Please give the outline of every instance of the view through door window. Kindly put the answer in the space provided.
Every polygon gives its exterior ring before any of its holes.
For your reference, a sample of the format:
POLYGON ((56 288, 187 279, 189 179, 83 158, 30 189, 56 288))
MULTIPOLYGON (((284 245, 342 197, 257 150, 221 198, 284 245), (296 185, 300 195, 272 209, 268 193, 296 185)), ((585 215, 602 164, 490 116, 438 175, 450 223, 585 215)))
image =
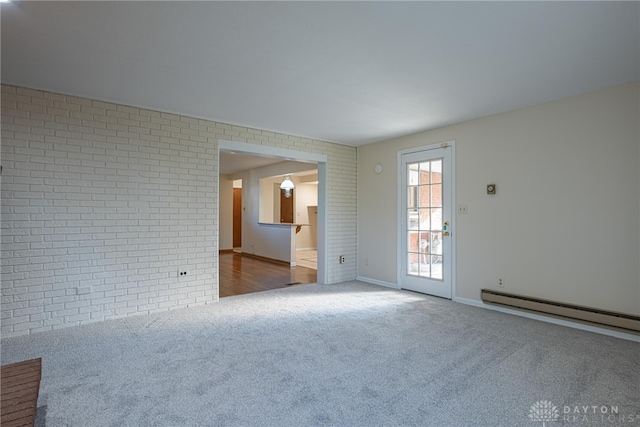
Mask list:
POLYGON ((443 219, 442 174, 443 159, 436 159, 428 161, 407 164, 408 187, 407 202, 408 263, 407 270, 409 275, 424 277, 439 280, 443 280, 443 260, 442 243, 443 219))

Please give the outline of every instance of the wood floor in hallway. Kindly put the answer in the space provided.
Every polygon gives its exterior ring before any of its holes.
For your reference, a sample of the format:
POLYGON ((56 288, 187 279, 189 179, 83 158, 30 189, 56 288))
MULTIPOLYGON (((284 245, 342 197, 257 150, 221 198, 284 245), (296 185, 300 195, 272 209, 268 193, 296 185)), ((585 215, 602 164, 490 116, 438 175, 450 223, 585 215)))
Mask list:
POLYGON ((316 270, 300 266, 290 267, 243 256, 239 253, 233 253, 221 253, 219 257, 219 275, 220 297, 224 297, 287 287, 293 284, 303 284, 314 283, 318 280, 316 270))

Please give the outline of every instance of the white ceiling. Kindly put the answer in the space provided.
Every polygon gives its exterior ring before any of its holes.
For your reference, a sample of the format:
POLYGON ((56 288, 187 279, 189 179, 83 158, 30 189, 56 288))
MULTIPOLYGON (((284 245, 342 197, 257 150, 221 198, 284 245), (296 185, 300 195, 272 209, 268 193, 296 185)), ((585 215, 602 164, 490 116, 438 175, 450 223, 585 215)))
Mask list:
POLYGON ((219 173, 224 174, 231 174, 283 162, 283 159, 242 154, 221 151, 219 159, 219 173))
MULTIPOLYGON (((284 162, 291 164, 297 162, 280 158, 257 155, 243 154, 225 151, 220 151, 219 156, 219 174, 232 174, 284 162)), ((304 162, 304 164, 309 166, 309 170, 289 173, 290 175, 301 176, 317 173, 317 164, 304 162)))
POLYGON ((640 79, 640 2, 593 2, 17 2, 1 5, 1 76, 3 82, 291 134, 353 145, 368 143, 608 87, 640 79))

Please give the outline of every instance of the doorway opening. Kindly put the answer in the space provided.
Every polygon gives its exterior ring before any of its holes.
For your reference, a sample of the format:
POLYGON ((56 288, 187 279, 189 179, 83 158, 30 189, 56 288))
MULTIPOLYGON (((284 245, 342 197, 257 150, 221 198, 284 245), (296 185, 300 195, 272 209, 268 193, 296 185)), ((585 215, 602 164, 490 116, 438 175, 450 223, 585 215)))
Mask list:
MULTIPOLYGON (((220 251, 219 274, 220 296, 225 296, 222 290, 222 282, 229 278, 224 269, 238 270, 259 268, 262 273, 268 269, 248 264, 248 258, 257 261, 276 261, 273 266, 284 269, 284 274, 297 270, 298 276, 292 275, 287 280, 280 279, 286 287, 303 281, 326 283, 326 165, 327 157, 323 155, 221 140, 219 144, 219 247, 220 251), (281 191, 279 187, 284 174, 291 175, 296 185, 293 197, 284 198, 293 206, 287 218, 281 217, 281 191), (274 182, 270 183, 272 203, 260 204, 261 190, 261 178, 276 177, 274 182), (280 253, 290 229, 293 244, 292 257, 288 258, 280 253), (241 263, 233 262, 227 255, 242 255, 241 263), (233 196, 226 196, 230 182, 234 182, 233 196), (233 226, 229 228, 225 220, 227 216, 233 219, 233 226), (305 194, 313 194, 314 200, 305 200, 305 194), (311 271, 316 279, 309 281, 311 271), (233 204, 233 216, 231 212, 229 204, 233 204), (304 279, 296 279, 302 274, 304 279), (306 240, 300 238, 304 235, 306 240)), ((269 278, 261 274, 261 283, 257 287, 264 285, 269 286, 269 278)), ((280 273, 273 272, 275 278, 280 273)))
POLYGON ((294 223, 294 197, 295 189, 287 190, 279 189, 280 197, 280 209, 279 215, 281 223, 294 223))

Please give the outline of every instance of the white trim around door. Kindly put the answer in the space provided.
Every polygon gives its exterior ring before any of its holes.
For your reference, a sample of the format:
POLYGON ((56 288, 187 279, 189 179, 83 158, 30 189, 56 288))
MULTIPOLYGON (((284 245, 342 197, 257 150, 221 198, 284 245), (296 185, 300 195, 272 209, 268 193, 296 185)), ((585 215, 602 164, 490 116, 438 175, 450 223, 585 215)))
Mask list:
POLYGON ((450 299, 455 297, 456 246, 455 197, 455 140, 442 143, 398 151, 397 157, 398 182, 397 199, 398 218, 397 223, 397 279, 398 287, 450 299))

